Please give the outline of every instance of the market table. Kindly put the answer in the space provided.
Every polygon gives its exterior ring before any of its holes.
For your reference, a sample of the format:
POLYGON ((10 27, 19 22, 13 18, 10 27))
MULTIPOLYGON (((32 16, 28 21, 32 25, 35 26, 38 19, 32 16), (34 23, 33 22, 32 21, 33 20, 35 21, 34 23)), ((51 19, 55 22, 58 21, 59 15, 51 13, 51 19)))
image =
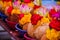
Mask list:
POLYGON ((16 40, 24 40, 24 38, 20 38, 18 32, 16 30, 14 31, 8 28, 9 24, 8 26, 1 18, 0 20, 0 24, 11 36, 16 40))

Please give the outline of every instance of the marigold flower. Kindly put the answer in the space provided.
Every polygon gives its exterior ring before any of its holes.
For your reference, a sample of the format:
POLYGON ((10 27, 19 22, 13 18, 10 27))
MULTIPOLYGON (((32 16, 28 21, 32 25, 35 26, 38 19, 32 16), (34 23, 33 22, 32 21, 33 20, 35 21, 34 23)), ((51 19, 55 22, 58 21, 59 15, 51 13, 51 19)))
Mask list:
POLYGON ((25 14, 23 18, 20 20, 19 19, 19 23, 23 25, 32 21, 30 20, 31 18, 31 14, 29 13, 30 14, 25 14))
POLYGON ((46 37, 50 40, 57 40, 55 39, 59 40, 57 39, 60 33, 59 32, 59 31, 54 30, 56 29, 50 29, 50 28, 46 30, 46 37))
POLYGON ((34 3, 33 2, 29 2, 31 3, 28 3, 29 8, 30 7, 34 7, 34 3))
POLYGON ((20 14, 20 10, 16 8, 12 10, 11 15, 16 14, 20 14))

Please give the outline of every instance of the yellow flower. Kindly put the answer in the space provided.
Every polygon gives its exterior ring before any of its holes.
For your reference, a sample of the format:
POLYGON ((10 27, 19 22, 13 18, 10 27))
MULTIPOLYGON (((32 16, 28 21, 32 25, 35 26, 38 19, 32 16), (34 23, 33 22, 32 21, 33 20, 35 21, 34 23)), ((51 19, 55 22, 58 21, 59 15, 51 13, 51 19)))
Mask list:
POLYGON ((34 24, 34 30, 41 25, 41 21, 39 20, 35 26, 34 24))
POLYGON ((6 8, 8 6, 12 6, 12 2, 10 1, 8 2, 4 2, 4 8, 6 8))
POLYGON ((59 31, 57 31, 54 29, 47 29, 46 32, 46 37, 50 40, 59 40, 57 38, 59 35, 59 31))
POLYGON ((34 12, 36 14, 40 14, 38 13, 39 9, 40 8, 35 9, 34 12))
POLYGON ((48 16, 49 20, 53 20, 52 19, 49 15, 48 13, 48 16))
POLYGON ((58 37, 60 40, 60 30, 59 33, 59 37, 58 37))
POLYGON ((3 7, 6 8, 7 4, 7 2, 4 2, 4 3, 3 7))
POLYGON ((31 20, 31 14, 29 13, 25 15, 24 16, 20 21, 19 19, 19 23, 23 25, 29 22, 31 22, 30 18, 31 20))
POLYGON ((12 4, 12 2, 10 0, 8 3, 8 6, 11 6, 12 4))
POLYGON ((50 22, 48 18, 44 17, 41 19, 41 24, 48 23, 50 22))
POLYGON ((15 8, 15 9, 12 10, 11 15, 16 14, 20 14, 20 10, 15 8))
POLYGON ((30 7, 34 7, 34 3, 32 2, 30 3, 28 3, 29 8, 30 7))

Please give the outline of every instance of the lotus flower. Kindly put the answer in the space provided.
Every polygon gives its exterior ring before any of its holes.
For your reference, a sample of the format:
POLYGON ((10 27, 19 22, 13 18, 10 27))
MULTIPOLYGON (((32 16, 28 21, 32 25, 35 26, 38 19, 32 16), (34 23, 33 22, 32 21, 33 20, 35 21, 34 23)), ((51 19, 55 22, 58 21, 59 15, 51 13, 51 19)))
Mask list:
POLYGON ((26 13, 31 13, 29 12, 33 9, 31 7, 27 7, 29 6, 25 4, 22 4, 20 7, 21 12, 26 13))
POLYGON ((15 1, 13 4, 13 6, 19 8, 20 4, 20 1, 15 1))
POLYGON ((46 16, 47 14, 47 9, 43 7, 38 7, 40 8, 36 8, 36 10, 34 12, 41 15, 42 16, 46 16))

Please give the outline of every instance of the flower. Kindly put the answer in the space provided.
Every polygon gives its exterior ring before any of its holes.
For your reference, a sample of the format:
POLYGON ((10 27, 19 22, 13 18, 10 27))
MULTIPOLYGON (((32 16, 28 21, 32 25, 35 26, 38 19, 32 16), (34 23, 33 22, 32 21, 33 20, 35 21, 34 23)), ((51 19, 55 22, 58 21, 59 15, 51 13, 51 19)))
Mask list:
POLYGON ((11 1, 12 3, 12 0, 2 0, 4 3, 6 1, 7 2, 11 1))
POLYGON ((31 14, 29 13, 27 14, 25 14, 23 18, 20 20, 19 19, 19 24, 23 25, 32 21, 30 20, 31 18, 31 14))
POLYGON ((30 3, 32 1, 30 0, 24 0, 25 3, 30 3))
POLYGON ((56 16, 57 12, 55 9, 51 9, 49 12, 49 16, 50 20, 56 19, 57 18, 53 16, 56 16))
POLYGON ((12 6, 12 2, 11 1, 7 2, 8 4, 7 3, 8 6, 12 6))
POLYGON ((49 20, 51 21, 53 19, 48 15, 50 14, 47 15, 49 20))
POLYGON ((34 9, 40 8, 40 6, 34 5, 34 9))
POLYGON ((11 1, 7 2, 5 0, 3 7, 6 8, 8 6, 12 6, 12 2, 11 1))
POLYGON ((15 7, 19 8, 20 6, 21 1, 20 3, 20 1, 16 1, 14 2, 13 3, 13 7, 15 7))
POLYGON ((39 20, 35 26, 34 24, 34 31, 37 27, 41 26, 41 20, 39 20))
POLYGON ((7 4, 7 2, 4 2, 4 3, 3 7, 6 8, 7 4))
POLYGON ((44 17, 41 19, 41 24, 45 24, 50 22, 48 18, 44 17))
POLYGON ((29 2, 31 3, 28 3, 29 8, 30 7, 34 7, 34 3, 33 2, 29 2))
POLYGON ((34 13, 39 14, 42 16, 47 16, 48 12, 46 8, 41 6, 41 7, 36 8, 34 11, 34 13))
POLYGON ((49 12, 50 17, 52 17, 52 15, 56 14, 56 10, 55 9, 51 9, 49 12))
POLYGON ((20 10, 16 8, 12 10, 11 15, 16 14, 20 14, 20 10))
POLYGON ((53 15, 51 16, 54 17, 59 18, 59 14, 58 13, 53 15))
POLYGON ((22 4, 20 7, 21 12, 24 13, 30 13, 32 9, 32 8, 25 4, 22 4))
POLYGON ((46 37, 50 40, 57 40, 55 39, 59 40, 58 39, 60 32, 55 30, 56 29, 52 29, 48 28, 46 31, 46 37))
POLYGON ((11 14, 11 13, 13 9, 13 7, 11 5, 9 8, 8 6, 7 13, 11 14))
POLYGON ((0 7, 3 7, 3 3, 4 2, 0 1, 0 7))
POLYGON ((38 14, 32 14, 31 21, 32 24, 35 25, 37 24, 38 20, 42 20, 40 19, 43 17, 38 14))
POLYGON ((24 16, 23 12, 22 14, 19 14, 19 19, 21 20, 24 16))
POLYGON ((56 14, 52 15, 52 17, 57 19, 60 18, 60 11, 57 11, 56 14))
POLYGON ((60 21, 56 20, 52 20, 49 25, 50 25, 50 27, 59 31, 60 31, 60 21))

